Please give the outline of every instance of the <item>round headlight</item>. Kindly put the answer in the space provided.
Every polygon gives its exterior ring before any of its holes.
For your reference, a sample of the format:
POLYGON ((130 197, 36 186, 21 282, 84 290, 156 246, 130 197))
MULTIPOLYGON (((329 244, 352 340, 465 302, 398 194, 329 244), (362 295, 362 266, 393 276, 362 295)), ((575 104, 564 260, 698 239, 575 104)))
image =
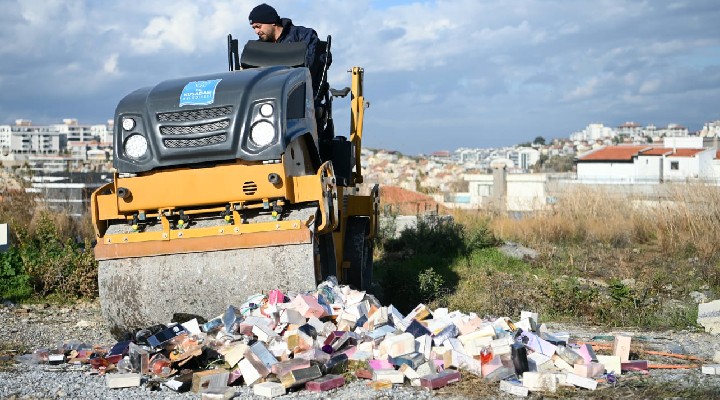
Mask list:
POLYGON ((122 122, 122 126, 124 130, 128 131, 132 130, 135 126, 135 120, 132 118, 128 118, 130 117, 126 118, 123 118, 122 122))
POLYGON ((259 147, 263 147, 271 143, 275 136, 275 130, 272 124, 266 121, 260 121, 254 125, 251 129, 250 138, 255 145, 259 147))
POLYGON ((260 106, 260 114, 264 117, 270 117, 272 114, 274 110, 272 105, 268 103, 265 103, 260 106))
POLYGON ((145 155, 147 151, 148 147, 147 139, 143 136, 138 134, 134 134, 129 137, 125 140, 124 149, 126 155, 132 158, 138 159, 145 155))

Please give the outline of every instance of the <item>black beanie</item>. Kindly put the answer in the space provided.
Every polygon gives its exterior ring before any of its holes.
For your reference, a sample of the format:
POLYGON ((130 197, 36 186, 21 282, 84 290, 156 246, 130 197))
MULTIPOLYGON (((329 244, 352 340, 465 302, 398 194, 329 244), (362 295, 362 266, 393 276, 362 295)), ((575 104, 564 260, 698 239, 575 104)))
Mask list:
POLYGON ((256 23, 260 23, 275 24, 280 22, 280 18, 276 11, 273 7, 264 3, 257 6, 250 12, 249 16, 249 20, 250 24, 256 23))

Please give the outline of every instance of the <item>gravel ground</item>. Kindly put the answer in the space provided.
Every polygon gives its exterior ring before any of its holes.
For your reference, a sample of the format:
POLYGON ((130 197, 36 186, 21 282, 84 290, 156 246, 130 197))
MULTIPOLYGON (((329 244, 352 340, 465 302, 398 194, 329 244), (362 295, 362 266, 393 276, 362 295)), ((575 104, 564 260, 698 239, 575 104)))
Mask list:
MULTIPOLYGON (((95 301, 78 303, 70 306, 26 305, 17 306, 10 304, 0 305, 0 398, 34 399, 41 398, 134 399, 138 398, 165 399, 200 398, 196 393, 177 393, 163 386, 159 390, 150 391, 146 385, 130 389, 107 389, 104 377, 92 374, 87 370, 74 370, 70 367, 60 368, 47 365, 29 365, 14 363, 13 356, 16 352, 28 353, 38 348, 53 348, 65 342, 75 340, 91 344, 111 344, 115 342, 105 328, 101 320, 99 303, 95 301)), ((579 340, 590 340, 594 337, 603 335, 628 334, 635 338, 633 343, 646 350, 661 351, 700 357, 711 363, 716 351, 720 351, 720 337, 696 331, 648 332, 613 330, 557 324, 547 324, 552 332, 566 331, 579 340)), ((312 399, 325 398, 352 399, 396 399, 441 397, 446 398, 514 398, 496 390, 497 384, 476 383, 478 390, 473 390, 474 383, 463 382, 440 391, 431 392, 413 387, 395 385, 394 389, 377 391, 367 386, 366 382, 355 381, 340 389, 319 394, 305 391, 290 393, 282 398, 312 399)), ((688 370, 652 370, 648 380, 666 383, 671 387, 703 387, 705 395, 715 393, 720 399, 720 375, 702 375, 698 369, 688 370)), ((253 398, 251 389, 245 387, 233 387, 236 399, 253 398)), ((651 359, 653 364, 686 362, 669 357, 651 359)), ((565 393, 564 397, 582 398, 591 393, 579 390, 565 393)), ((609 399, 615 397, 609 388, 595 393, 606 393, 609 399)), ((619 381, 641 378, 623 375, 619 381)), ((537 393, 530 397, 541 398, 537 393)))

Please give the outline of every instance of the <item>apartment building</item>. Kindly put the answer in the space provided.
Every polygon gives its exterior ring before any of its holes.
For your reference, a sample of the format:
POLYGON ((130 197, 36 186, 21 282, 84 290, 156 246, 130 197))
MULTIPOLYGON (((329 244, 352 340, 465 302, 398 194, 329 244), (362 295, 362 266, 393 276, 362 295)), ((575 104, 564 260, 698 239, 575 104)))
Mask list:
POLYGON ((41 126, 33 125, 30 120, 19 119, 15 121, 15 125, 0 125, 0 156, 2 161, 26 161, 29 154, 59 154, 65 149, 67 141, 67 134, 60 132, 51 126, 41 126))
POLYGON ((92 157, 98 159, 107 159, 112 145, 112 125, 80 125, 76 119, 64 119, 62 124, 34 125, 31 120, 17 119, 14 125, 0 125, 0 160, 6 165, 21 165, 28 164, 32 169, 51 171, 60 171, 81 165, 92 157))

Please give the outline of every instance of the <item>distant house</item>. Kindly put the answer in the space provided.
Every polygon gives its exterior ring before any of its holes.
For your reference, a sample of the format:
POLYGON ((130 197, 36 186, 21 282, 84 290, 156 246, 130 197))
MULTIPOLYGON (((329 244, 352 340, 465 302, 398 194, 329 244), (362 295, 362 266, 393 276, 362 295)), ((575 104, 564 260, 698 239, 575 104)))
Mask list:
POLYGON ((621 145, 619 146, 608 146, 582 154, 576 159, 577 169, 577 180, 582 181, 604 183, 656 183, 668 181, 703 180, 714 180, 717 176, 714 170, 715 148, 694 148, 660 147, 645 145, 621 145))

